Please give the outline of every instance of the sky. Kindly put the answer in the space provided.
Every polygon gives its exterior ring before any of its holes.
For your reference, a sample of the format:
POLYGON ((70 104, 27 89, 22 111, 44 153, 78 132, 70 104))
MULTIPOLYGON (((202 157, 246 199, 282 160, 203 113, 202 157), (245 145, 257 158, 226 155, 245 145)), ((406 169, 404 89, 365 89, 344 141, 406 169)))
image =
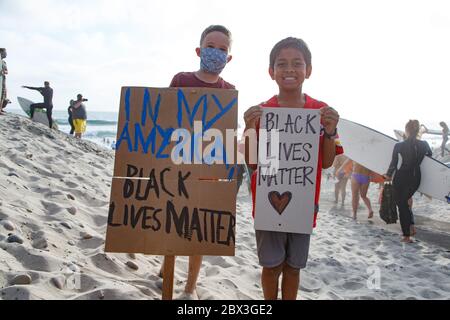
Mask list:
POLYGON ((301 38, 309 45, 313 60, 313 74, 304 84, 303 91, 335 108, 343 118, 355 121, 391 135, 394 128, 403 128, 408 119, 417 119, 437 129, 439 121, 450 121, 450 4, 449 0, 339 1, 314 0, 240 1, 194 0, 190 1, 100 0, 89 1, 47 0, 0 0, 0 46, 8 49, 7 61, 9 70, 7 81, 9 95, 14 104, 11 108, 19 108, 15 97, 20 96, 36 101, 42 100, 39 93, 23 89, 21 85, 40 86, 48 79, 54 89, 54 104, 57 111, 67 109, 69 100, 81 92, 89 101, 87 106, 90 111, 119 111, 121 86, 167 87, 175 74, 181 71, 195 71, 199 69, 199 59, 195 53, 202 31, 211 24, 223 24, 233 32, 232 60, 222 74, 224 79, 234 84, 239 91, 239 121, 247 108, 267 100, 278 92, 277 87, 268 74, 269 54, 274 45, 280 40, 290 36, 301 38))

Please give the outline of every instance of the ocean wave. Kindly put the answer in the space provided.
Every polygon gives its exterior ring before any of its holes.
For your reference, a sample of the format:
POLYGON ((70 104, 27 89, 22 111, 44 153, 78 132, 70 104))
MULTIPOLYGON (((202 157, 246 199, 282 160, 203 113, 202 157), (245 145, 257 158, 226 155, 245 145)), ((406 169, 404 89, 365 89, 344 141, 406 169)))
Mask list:
MULTIPOLYGON (((99 120, 89 120, 88 118, 87 123, 89 125, 106 126, 111 125, 113 126, 118 124, 118 122, 117 121, 99 120)), ((56 119, 56 122, 60 125, 69 125, 68 119, 56 119)))
POLYGON ((87 131, 84 135, 85 136, 91 137, 106 138, 116 137, 117 133, 116 131, 97 131, 91 132, 87 131))

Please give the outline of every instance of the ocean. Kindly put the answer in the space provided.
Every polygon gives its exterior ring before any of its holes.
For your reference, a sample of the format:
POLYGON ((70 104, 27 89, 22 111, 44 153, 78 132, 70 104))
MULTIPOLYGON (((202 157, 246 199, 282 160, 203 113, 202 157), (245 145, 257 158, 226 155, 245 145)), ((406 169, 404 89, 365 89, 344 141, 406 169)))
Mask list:
MULTIPOLYGON (((83 137, 83 139, 89 140, 108 148, 112 148, 115 144, 117 136, 118 112, 111 112, 89 111, 88 109, 88 115, 87 130, 83 137)), ((53 118, 57 121, 60 131, 67 133, 70 133, 70 126, 68 123, 68 115, 66 110, 53 110, 53 118)), ((439 148, 443 138, 439 135, 430 135, 426 134, 421 138, 428 142, 432 148, 439 148)), ((424 124, 431 129, 439 130, 438 122, 433 122, 425 123, 424 124)), ((25 116, 25 113, 20 109, 7 109, 7 111, 25 116)), ((244 125, 240 119, 238 133, 242 135, 244 125)), ((393 130, 388 135, 395 138, 393 130)))

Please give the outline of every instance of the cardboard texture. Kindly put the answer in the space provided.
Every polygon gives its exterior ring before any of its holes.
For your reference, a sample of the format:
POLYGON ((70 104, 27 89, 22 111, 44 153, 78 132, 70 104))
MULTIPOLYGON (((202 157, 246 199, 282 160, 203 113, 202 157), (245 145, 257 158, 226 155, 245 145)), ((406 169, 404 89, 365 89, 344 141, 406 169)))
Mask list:
MULTIPOLYGON (((236 191, 237 186, 235 176, 231 176, 236 153, 230 156, 229 165, 185 164, 175 165, 170 156, 177 142, 169 142, 173 131, 180 128, 193 132, 194 121, 202 121, 199 127, 206 132, 210 129, 217 129, 225 135, 225 129, 237 129, 237 91, 199 88, 192 89, 123 88, 119 118, 116 157, 106 240, 105 252, 140 253, 155 255, 211 255, 234 256, 235 238, 236 191)), ((232 139, 231 147, 236 151, 236 139, 232 139)), ((204 142, 203 146, 211 145, 214 141, 204 142)))
POLYGON ((321 127, 319 114, 318 110, 291 108, 264 108, 261 123, 259 146, 260 155, 266 155, 278 163, 271 175, 264 174, 265 161, 260 156, 256 194, 255 229, 270 231, 306 234, 311 234, 313 225, 315 192, 321 127), (274 132, 279 129, 278 141, 270 136, 270 132, 274 132), (263 129, 270 131, 264 140, 263 129), (277 150, 270 148, 276 145, 278 146, 277 150))

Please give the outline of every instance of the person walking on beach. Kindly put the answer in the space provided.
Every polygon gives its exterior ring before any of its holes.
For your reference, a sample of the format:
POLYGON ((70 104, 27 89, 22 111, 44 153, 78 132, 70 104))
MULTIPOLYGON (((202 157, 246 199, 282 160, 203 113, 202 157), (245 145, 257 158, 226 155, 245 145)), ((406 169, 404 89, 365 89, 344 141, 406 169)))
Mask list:
POLYGON ((1 62, 0 69, 1 84, 0 89, 0 115, 4 114, 3 110, 9 102, 7 98, 6 77, 8 73, 7 65, 5 60, 7 56, 7 53, 6 48, 0 48, 0 57, 1 62))
POLYGON ((80 139, 81 139, 86 130, 87 118, 87 114, 86 107, 84 103, 84 102, 88 101, 88 99, 84 99, 82 95, 78 93, 77 98, 72 108, 72 115, 75 134, 75 138, 80 139))
POLYGON ((396 204, 399 210, 399 215, 403 236, 402 242, 408 243, 412 242, 411 236, 415 236, 414 218, 412 210, 408 202, 417 190, 421 181, 421 173, 420 166, 425 156, 431 156, 432 152, 427 142, 416 139, 419 132, 419 121, 415 120, 410 120, 406 125, 405 131, 407 136, 406 140, 396 144, 394 148, 391 162, 387 172, 384 177, 387 181, 391 181, 393 176, 393 184, 396 204), (401 166, 398 170, 399 154, 403 160, 401 166))
POLYGON ((359 203, 360 197, 367 207, 369 211, 368 219, 372 219, 374 214, 372 209, 371 202, 367 195, 371 180, 372 171, 357 163, 353 161, 353 170, 351 183, 352 191, 352 201, 353 219, 356 220, 357 218, 357 212, 359 207, 359 203))
MULTIPOLYGON (((225 89, 235 89, 234 85, 230 84, 220 77, 221 72, 232 59, 230 53, 232 41, 232 37, 231 33, 226 27, 219 25, 212 25, 204 30, 201 36, 200 47, 196 48, 196 53, 201 61, 201 66, 199 70, 195 72, 182 72, 175 75, 169 87, 199 87, 225 89)), ((184 292, 179 299, 190 300, 198 300, 198 296, 196 290, 197 282, 203 258, 202 256, 189 256, 189 264, 188 277, 184 292)), ((164 263, 160 272, 160 276, 163 276, 164 263)))
POLYGON ((346 187, 349 179, 351 175, 352 167, 352 163, 344 154, 336 156, 335 160, 333 164, 334 170, 334 175, 337 179, 337 182, 335 184, 335 203, 337 204, 339 201, 339 194, 341 194, 341 200, 342 206, 344 205, 346 196, 346 187))
POLYGON ((47 81, 44 82, 44 87, 36 87, 22 86, 22 88, 24 88, 37 91, 42 95, 44 99, 44 103, 36 103, 31 105, 30 108, 30 118, 33 119, 34 113, 36 108, 42 109, 46 109, 46 112, 49 124, 49 127, 52 128, 53 124, 52 116, 53 102, 53 90, 50 86, 50 83, 47 81))
POLYGON ((70 103, 68 109, 68 122, 71 128, 70 133, 70 135, 73 135, 75 131, 75 127, 73 121, 73 107, 75 103, 75 101, 74 100, 70 100, 70 103))
POLYGON ((450 154, 450 150, 446 148, 446 145, 448 141, 449 129, 446 123, 442 121, 442 122, 439 123, 443 130, 442 131, 442 138, 443 140, 441 146, 441 156, 444 157, 445 151, 449 152, 450 154))
MULTIPOLYGON (((261 115, 265 107, 283 107, 314 109, 320 110, 321 120, 323 128, 323 134, 320 138, 320 143, 317 168, 316 189, 314 198, 315 208, 313 225, 315 228, 318 211, 322 170, 331 167, 337 154, 342 154, 343 150, 336 140, 339 115, 336 110, 319 101, 314 99, 303 93, 303 82, 310 77, 312 70, 311 53, 306 43, 300 39, 289 37, 278 42, 271 51, 270 58, 269 73, 271 77, 278 85, 279 93, 266 102, 248 109, 245 113, 244 117, 246 125, 245 131, 254 130, 258 132, 261 115)), ((300 271, 306 267, 310 245, 310 235, 256 230, 256 239, 259 262, 262 267, 261 283, 265 300, 278 300, 279 280, 282 275, 281 288, 283 300, 296 300, 300 282, 300 271)), ((252 191, 253 215, 255 215, 256 197, 257 164, 250 163, 250 159, 258 159, 257 155, 249 154, 250 146, 246 145, 246 152, 245 156, 247 164, 256 169, 252 176, 252 191)))

